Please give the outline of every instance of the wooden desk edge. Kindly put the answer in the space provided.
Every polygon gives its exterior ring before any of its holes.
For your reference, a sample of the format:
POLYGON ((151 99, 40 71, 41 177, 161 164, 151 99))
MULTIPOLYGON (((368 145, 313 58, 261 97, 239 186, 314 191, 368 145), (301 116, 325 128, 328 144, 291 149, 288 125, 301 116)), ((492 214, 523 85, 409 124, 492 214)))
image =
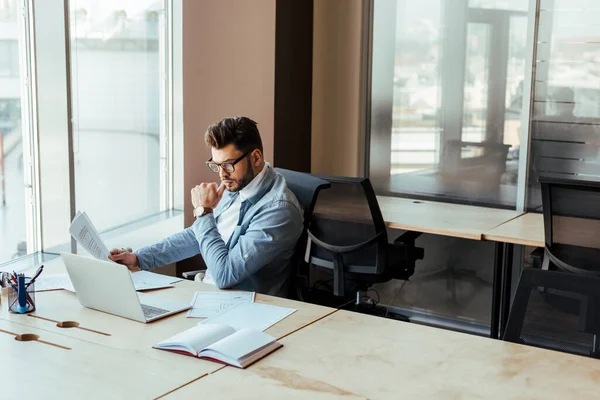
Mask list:
POLYGON ((544 241, 540 241, 533 239, 525 239, 499 235, 493 234, 483 234, 483 240, 521 245, 531 246, 538 247, 544 247, 545 245, 544 241))
POLYGON ((460 231, 455 231, 442 229, 430 228, 425 228, 421 226, 416 226, 394 222, 386 222, 386 226, 389 228, 410 231, 446 236, 475 240, 482 240, 482 235, 483 234, 479 233, 460 231))

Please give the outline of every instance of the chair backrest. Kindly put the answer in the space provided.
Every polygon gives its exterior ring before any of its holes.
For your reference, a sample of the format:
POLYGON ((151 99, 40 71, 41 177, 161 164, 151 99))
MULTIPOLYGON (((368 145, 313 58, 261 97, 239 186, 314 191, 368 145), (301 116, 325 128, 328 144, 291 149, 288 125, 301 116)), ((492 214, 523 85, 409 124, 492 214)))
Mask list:
POLYGON ((308 230, 309 236, 305 258, 305 262, 334 272, 334 294, 339 295, 343 294, 344 277, 360 274, 367 280, 369 275, 374 277, 383 275, 386 271, 386 257, 387 235, 383 218, 371 182, 366 178, 358 178, 323 176, 317 176, 332 184, 330 188, 319 193, 308 230), (343 272, 339 269, 343 263, 343 272))
POLYGON ((305 227, 310 220, 316 201, 318 193, 323 189, 331 187, 330 186, 329 182, 307 173, 298 172, 280 168, 273 169, 285 178, 287 186, 294 194, 298 200, 304 211, 304 215, 305 227))
POLYGON ((296 245, 293 257, 291 261, 293 268, 291 272, 290 298, 297 298, 298 276, 301 275, 300 269, 302 265, 302 260, 307 244, 307 238, 306 231, 311 220, 313 211, 319 191, 330 187, 329 182, 308 174, 280 168, 275 168, 275 171, 279 173, 285 178, 287 187, 294 193, 304 211, 304 226, 303 231, 296 245))
POLYGON ((600 257, 600 203, 600 182, 596 180, 579 176, 566 178, 562 176, 553 174, 540 175, 539 181, 541 185, 543 208, 546 255, 554 265, 561 269, 592 275, 600 275, 600 268, 597 264, 600 257))
POLYGON ((584 276, 565 272, 526 268, 522 272, 503 338, 507 341, 556 350, 570 353, 597 357, 594 347, 598 345, 594 338, 600 331, 600 278, 584 276))

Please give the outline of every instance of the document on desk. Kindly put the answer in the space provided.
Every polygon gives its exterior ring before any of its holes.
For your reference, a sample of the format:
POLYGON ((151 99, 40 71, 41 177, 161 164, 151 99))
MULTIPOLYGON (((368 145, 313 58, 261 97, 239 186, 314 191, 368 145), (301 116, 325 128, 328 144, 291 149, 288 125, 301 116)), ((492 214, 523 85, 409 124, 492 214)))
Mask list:
MULTIPOLYGON (((136 291, 140 291, 163 288, 172 287, 172 284, 182 280, 176 277, 166 276, 146 271, 140 271, 131 274, 134 285, 136 291)), ((64 289, 75 293, 75 290, 67 273, 60 273, 62 274, 45 275, 41 274, 35 282, 35 291, 38 292, 64 289)))
POLYGON ((263 331, 295 312, 296 309, 281 307, 258 303, 240 303, 230 308, 224 312, 199 322, 198 324, 222 324, 232 326, 236 331, 247 328, 263 331))
POLYGON ((48 291, 55 290, 61 290, 63 289, 75 292, 69 277, 67 273, 63 273, 59 274, 46 275, 42 274, 36 279, 34 287, 36 292, 48 291))
POLYGON ((181 281, 182 279, 170 276, 163 275, 146 271, 138 271, 131 274, 134 285, 136 290, 139 291, 163 288, 172 287, 172 284, 181 281))
POLYGON ((241 303, 250 303, 254 302, 255 296, 255 292, 220 291, 222 292, 195 292, 194 296, 191 303, 192 307, 188 312, 187 317, 190 318, 208 318, 219 314, 241 303))
POLYGON ((108 260, 109 250, 101 238, 96 229, 87 215, 86 212, 78 212, 74 218, 70 226, 69 231, 73 238, 94 257, 101 260, 108 260))

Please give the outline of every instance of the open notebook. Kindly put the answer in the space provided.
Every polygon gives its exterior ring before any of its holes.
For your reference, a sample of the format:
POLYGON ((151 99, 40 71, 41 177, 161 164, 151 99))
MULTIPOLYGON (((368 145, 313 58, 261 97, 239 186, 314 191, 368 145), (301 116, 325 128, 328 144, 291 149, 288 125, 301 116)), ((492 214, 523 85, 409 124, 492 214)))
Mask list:
POLYGON ((158 349, 171 351, 220 362, 240 368, 245 368, 256 361, 283 346, 271 336, 258 330, 247 328, 237 331, 230 326, 218 324, 201 324, 171 337, 152 347, 158 349))

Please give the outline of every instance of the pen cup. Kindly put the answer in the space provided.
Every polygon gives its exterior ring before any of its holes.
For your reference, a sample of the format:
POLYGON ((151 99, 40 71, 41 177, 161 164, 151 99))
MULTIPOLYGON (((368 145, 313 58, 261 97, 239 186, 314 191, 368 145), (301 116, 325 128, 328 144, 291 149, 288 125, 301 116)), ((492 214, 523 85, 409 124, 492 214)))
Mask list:
POLYGON ((24 296, 20 302, 19 298, 19 294, 18 290, 13 289, 9 287, 8 298, 8 308, 11 313, 16 313, 23 314, 35 311, 35 294, 34 287, 35 283, 29 283, 31 280, 31 278, 25 277, 25 287, 26 287, 24 296))

